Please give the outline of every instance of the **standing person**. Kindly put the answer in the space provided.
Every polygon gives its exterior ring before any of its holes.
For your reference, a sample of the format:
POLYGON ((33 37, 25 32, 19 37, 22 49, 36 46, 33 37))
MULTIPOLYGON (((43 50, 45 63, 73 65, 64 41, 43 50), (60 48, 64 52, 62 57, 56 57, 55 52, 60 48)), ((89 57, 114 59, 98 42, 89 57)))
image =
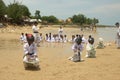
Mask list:
POLYGON ((38 30, 39 28, 37 26, 38 23, 36 22, 35 21, 32 27, 33 32, 35 40, 35 42, 39 48, 39 34, 38 30))
POLYGON ((73 56, 69 58, 69 60, 73 60, 71 61, 76 62, 83 61, 83 59, 81 59, 82 49, 83 51, 82 38, 80 37, 76 39, 74 45, 73 43, 72 50, 74 51, 74 55, 73 56))
POLYGON ((120 49, 120 26, 118 22, 115 24, 118 29, 117 30, 116 40, 117 48, 120 49))
POLYGON ((61 25, 58 31, 59 39, 61 34, 62 36, 63 34, 63 29, 61 25))

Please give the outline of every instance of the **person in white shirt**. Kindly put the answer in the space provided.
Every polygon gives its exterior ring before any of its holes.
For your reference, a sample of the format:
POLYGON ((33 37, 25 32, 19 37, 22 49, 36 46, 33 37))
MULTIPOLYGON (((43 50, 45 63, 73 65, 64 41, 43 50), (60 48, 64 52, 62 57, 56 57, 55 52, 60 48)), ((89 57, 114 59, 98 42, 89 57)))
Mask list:
POLYGON ((32 27, 33 33, 35 39, 35 43, 36 43, 38 47, 39 45, 39 31, 38 33, 39 28, 37 26, 38 23, 36 21, 32 27))
POLYGON ((87 41, 82 33, 81 38, 82 36, 82 41, 83 45, 85 43, 87 43, 87 41))
POLYGON ((25 37, 24 33, 21 33, 20 40, 22 45, 24 42, 25 37))
POLYGON ((67 34, 66 36, 65 34, 63 39, 64 43, 68 42, 67 34))
POLYGON ((48 42, 52 42, 52 33, 49 33, 48 36, 48 42))
POLYGON ((43 42, 43 37, 41 32, 39 35, 38 41, 40 45, 41 42, 43 42))
POLYGON ((120 49, 120 26, 118 22, 115 24, 118 29, 117 28, 116 40, 116 44, 118 49, 120 49))
POLYGON ((43 41, 43 37, 41 32, 40 35, 40 41, 43 41))
POLYGON ((56 35, 54 33, 52 39, 51 37, 51 42, 55 43, 56 42, 55 37, 56 39, 56 35))
POLYGON ((60 27, 58 31, 59 39, 61 34, 62 36, 63 34, 63 29, 60 25, 60 27))
POLYGON ((25 33, 21 33, 20 39, 21 43, 22 44, 27 43, 27 41, 26 37, 27 33, 23 34, 25 33))
POLYGON ((75 41, 79 36, 77 33, 75 36, 75 41))
POLYGON ((87 42, 86 48, 87 54, 86 52, 86 57, 89 58, 95 58, 96 56, 95 57, 96 52, 94 46, 94 39, 95 38, 91 37, 91 35, 89 35, 88 44, 87 42))
POLYGON ((75 35, 72 35, 71 39, 69 41, 70 43, 74 43, 75 41, 75 35))
POLYGON ((45 36, 45 41, 48 42, 48 33, 46 33, 45 36))
POLYGON ((27 43, 25 43, 23 47, 24 51, 23 62, 28 62, 30 57, 34 57, 32 56, 36 57, 36 61, 39 61, 37 55, 37 48, 35 43, 34 42, 34 36, 31 34, 27 34, 27 43))
POLYGON ((38 33, 38 29, 39 29, 37 26, 37 24, 39 23, 35 22, 32 27, 33 33, 38 33))
POLYGON ((83 61, 83 59, 81 59, 81 55, 83 50, 82 39, 83 38, 79 37, 75 40, 75 42, 72 47, 73 52, 74 50, 74 55, 71 57, 67 59, 74 61, 73 62, 83 61))

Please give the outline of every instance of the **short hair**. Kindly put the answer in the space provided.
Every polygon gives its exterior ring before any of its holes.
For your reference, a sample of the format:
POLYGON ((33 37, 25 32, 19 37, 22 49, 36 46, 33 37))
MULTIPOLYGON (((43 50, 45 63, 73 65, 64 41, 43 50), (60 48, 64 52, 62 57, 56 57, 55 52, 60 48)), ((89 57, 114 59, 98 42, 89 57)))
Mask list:
POLYGON ((93 36, 89 35, 89 39, 90 38, 93 36))
POLYGON ((21 33, 21 35, 24 35, 24 33, 21 33))
POLYGON ((35 21, 34 24, 35 25, 39 24, 35 21))

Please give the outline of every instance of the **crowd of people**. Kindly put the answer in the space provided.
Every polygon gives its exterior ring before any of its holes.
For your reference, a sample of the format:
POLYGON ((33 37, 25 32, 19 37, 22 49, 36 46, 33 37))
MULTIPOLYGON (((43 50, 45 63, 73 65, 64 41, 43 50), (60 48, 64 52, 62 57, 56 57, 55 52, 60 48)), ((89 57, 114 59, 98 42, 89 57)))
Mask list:
MULTIPOLYGON (((66 44, 64 43, 69 42, 73 44, 71 49, 73 50, 74 54, 73 56, 68 58, 70 60, 74 62, 83 61, 82 57, 81 59, 82 52, 84 48, 84 43, 86 46, 86 56, 84 57, 91 58, 95 58, 96 56, 96 50, 95 50, 96 48, 101 49, 105 48, 104 41, 102 38, 99 38, 99 43, 98 41, 97 47, 95 47, 94 42, 95 42, 94 38, 90 35, 89 34, 88 39, 85 38, 83 34, 82 35, 76 34, 71 36, 71 39, 69 39, 68 40, 67 35, 63 35, 63 29, 61 25, 60 27, 57 34, 47 33, 46 33, 44 37, 43 34, 38 32, 39 28, 37 27, 37 23, 35 23, 32 27, 33 34, 32 34, 34 38, 34 39, 31 43, 29 39, 28 39, 29 34, 27 33, 21 33, 20 39, 22 44, 24 44, 24 51, 25 55, 30 55, 35 54, 36 56, 36 50, 37 52, 36 46, 39 47, 41 42, 45 42, 44 41, 48 43, 61 43, 66 44)), ((117 48, 120 48, 120 28, 119 23, 114 24, 116 25, 118 29, 117 31, 116 40, 117 48)), ((26 58, 24 58, 23 61, 26 61, 26 58)))

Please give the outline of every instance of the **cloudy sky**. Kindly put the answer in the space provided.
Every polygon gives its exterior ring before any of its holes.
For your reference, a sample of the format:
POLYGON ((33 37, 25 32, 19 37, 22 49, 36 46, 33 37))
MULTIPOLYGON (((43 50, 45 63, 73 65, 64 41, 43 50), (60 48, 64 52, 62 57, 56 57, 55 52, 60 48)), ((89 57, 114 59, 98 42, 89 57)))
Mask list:
MULTIPOLYGON (((114 25, 116 21, 117 22, 120 22, 120 0, 15 0, 21 2, 22 2, 22 4, 27 6, 32 14, 33 16, 36 10, 40 10, 41 12, 41 16, 48 16, 53 15, 60 19, 65 19, 69 17, 71 17, 75 14, 83 14, 87 17, 92 18, 96 17, 95 18, 99 19, 99 24, 110 25, 114 25)), ((3 0, 6 5, 7 5, 11 3, 13 3, 14 0, 3 0)))

